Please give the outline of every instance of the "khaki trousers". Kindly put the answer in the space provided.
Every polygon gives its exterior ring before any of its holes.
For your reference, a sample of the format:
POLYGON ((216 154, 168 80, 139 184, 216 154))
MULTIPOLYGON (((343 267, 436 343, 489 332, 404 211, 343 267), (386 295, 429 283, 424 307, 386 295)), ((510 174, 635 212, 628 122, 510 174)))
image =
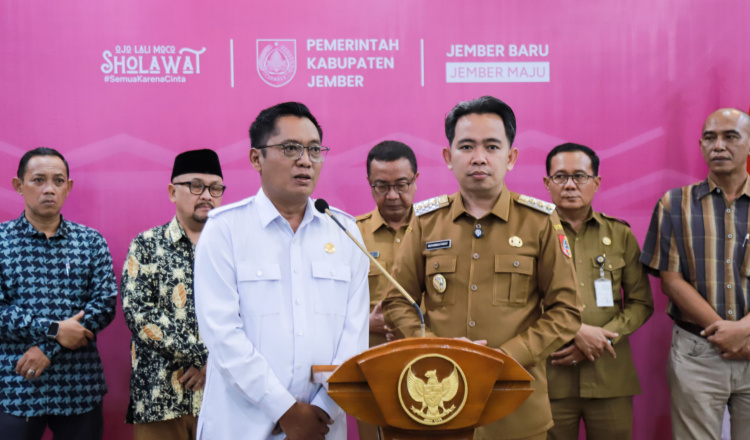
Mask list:
POLYGON ((731 423, 731 439, 736 440, 750 439, 750 361, 740 360, 725 360, 720 357, 718 350, 705 339, 674 326, 672 342, 667 368, 668 381, 671 395, 671 411, 673 438, 681 440, 695 439, 704 440, 720 440, 725 406, 728 406, 731 423))
POLYGON ((579 436, 579 429, 581 418, 584 422, 587 440, 632 440, 633 412, 633 401, 632 396, 611 398, 580 398, 576 397, 550 400, 554 423, 553 427, 548 431, 547 440, 577 440, 579 436))
POLYGON ((169 420, 145 423, 138 423, 134 424, 134 440, 195 440, 197 432, 197 417, 190 415, 185 415, 178 418, 169 420))

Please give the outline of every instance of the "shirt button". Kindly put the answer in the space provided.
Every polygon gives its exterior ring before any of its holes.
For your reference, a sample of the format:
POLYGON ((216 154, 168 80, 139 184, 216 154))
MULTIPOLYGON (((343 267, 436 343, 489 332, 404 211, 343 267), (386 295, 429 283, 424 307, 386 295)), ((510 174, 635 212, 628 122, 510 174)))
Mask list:
POLYGON ((732 315, 733 313, 733 312, 731 309, 727 311, 727 314, 732 315))
POLYGON ((295 395, 294 398, 299 401, 300 400, 300 396, 299 395, 295 395))
POLYGON ((585 304, 583 304, 583 309, 586 309, 587 307, 587 305, 585 304))
POLYGON ((473 259, 479 259, 479 255, 480 254, 477 253, 473 254, 473 259))
POLYGON ((471 285, 471 287, 470 287, 472 291, 476 291, 477 290, 477 286, 475 285, 471 285))
POLYGON ((729 239, 733 238, 733 235, 732 234, 728 234, 727 236, 729 239))
POLYGON ((331 273, 334 277, 336 275, 336 271, 334 268, 332 271, 331 269, 331 273))
POLYGON ((727 289, 731 289, 732 287, 732 285, 731 284, 727 284, 727 289))
POLYGON ((513 264, 514 267, 518 267, 520 266, 520 262, 518 261, 514 261, 513 264))
POLYGON ((299 268, 294 268, 294 273, 299 273, 299 268))
POLYGON ((304 332, 300 330, 300 331, 297 332, 298 337, 299 336, 303 336, 304 334, 304 332))
POLYGON ((256 272, 256 276, 258 276, 258 277, 262 276, 262 270, 261 272, 260 270, 256 272))
POLYGON ((469 324, 470 327, 474 327, 476 325, 475 321, 471 320, 470 320, 468 324, 469 324))
POLYGON ((731 213, 731 209, 729 208, 727 208, 726 211, 726 213, 731 213))
POLYGON ((397 243, 400 243, 401 241, 400 237, 399 239, 398 237, 396 240, 397 243))
POLYGON ((719 193, 721 193, 721 188, 716 188, 716 192, 719 193))
POLYGON ((302 364, 297 364, 296 367, 297 370, 301 370, 302 368, 302 364))
POLYGON ((301 305, 301 303, 300 299, 296 299, 295 302, 295 303, 299 305, 300 303, 301 305))
POLYGON ((727 259, 726 262, 726 264, 731 264, 731 260, 729 259, 727 259))
POLYGON ((584 282, 580 282, 579 284, 582 288, 584 286, 584 282))
POLYGON ((437 261, 434 265, 434 267, 435 269, 439 268, 439 264, 437 261))

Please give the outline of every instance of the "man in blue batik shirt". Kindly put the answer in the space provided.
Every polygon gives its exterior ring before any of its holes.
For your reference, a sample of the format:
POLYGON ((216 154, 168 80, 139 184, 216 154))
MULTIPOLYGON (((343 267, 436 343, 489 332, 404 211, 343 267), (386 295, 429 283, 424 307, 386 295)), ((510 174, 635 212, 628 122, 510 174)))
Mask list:
POLYGON ((37 148, 26 153, 20 160, 17 177, 13 179, 13 187, 25 200, 25 210, 17 219, 0 224, 0 432, 5 439, 41 439, 47 426, 53 432, 55 440, 78 440, 101 439, 103 434, 102 401, 107 389, 101 362, 96 346, 95 335, 114 319, 117 290, 110 252, 104 239, 97 231, 63 219, 60 211, 73 185, 67 162, 58 151, 47 148, 37 148))

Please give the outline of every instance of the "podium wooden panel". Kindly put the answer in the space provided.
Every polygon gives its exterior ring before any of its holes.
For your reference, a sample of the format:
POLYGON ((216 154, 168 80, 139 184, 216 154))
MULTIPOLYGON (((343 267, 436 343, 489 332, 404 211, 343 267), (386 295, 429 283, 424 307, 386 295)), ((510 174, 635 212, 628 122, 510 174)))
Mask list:
MULTIPOLYGON (((510 357, 492 349, 462 340, 443 338, 413 338, 393 342, 375 347, 348 360, 336 369, 328 379, 328 394, 346 412, 356 418, 381 427, 386 440, 433 439, 471 439, 475 428, 493 422, 515 411, 534 392, 530 382, 535 380, 523 367, 510 357), (441 389, 442 383, 449 383, 451 364, 466 380, 458 387, 452 402, 441 402, 439 406, 416 403, 407 384, 409 376, 420 390, 426 390, 424 396, 441 389), (399 388, 403 397, 399 397, 399 388)), ((312 375, 320 380, 320 374, 332 366, 314 366, 312 375)), ((415 393, 418 399, 422 398, 420 393, 415 393)))

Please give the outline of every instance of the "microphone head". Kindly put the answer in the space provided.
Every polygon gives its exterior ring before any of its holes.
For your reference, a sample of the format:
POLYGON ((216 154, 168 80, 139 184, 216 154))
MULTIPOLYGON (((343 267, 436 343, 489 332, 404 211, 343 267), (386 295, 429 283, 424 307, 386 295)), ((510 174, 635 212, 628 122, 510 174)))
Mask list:
POLYGON ((325 211, 329 208, 329 204, 323 199, 317 199, 314 203, 315 208, 321 213, 325 213, 325 211))

